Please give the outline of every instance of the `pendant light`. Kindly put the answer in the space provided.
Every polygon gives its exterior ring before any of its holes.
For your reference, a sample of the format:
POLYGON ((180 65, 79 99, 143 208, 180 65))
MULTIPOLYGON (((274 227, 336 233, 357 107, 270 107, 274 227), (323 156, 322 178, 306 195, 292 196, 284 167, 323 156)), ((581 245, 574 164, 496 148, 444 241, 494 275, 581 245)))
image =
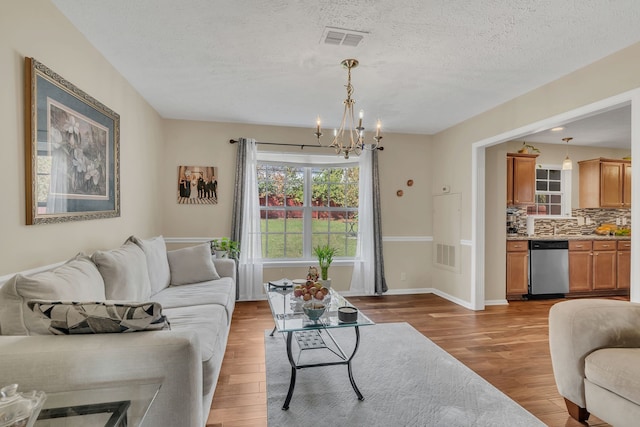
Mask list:
POLYGON ((566 156, 562 164, 562 170, 572 170, 572 162, 568 155, 568 143, 574 138, 568 137, 561 139, 567 143, 566 156))

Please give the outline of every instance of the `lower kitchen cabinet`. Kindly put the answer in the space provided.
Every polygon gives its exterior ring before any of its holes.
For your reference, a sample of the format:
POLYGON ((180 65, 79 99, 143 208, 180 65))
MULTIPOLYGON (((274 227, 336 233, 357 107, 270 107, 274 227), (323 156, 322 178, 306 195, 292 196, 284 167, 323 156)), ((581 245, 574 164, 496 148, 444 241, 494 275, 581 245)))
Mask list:
POLYGON ((631 241, 617 241, 617 277, 616 281, 617 285, 617 289, 630 289, 630 271, 631 267, 630 263, 631 249, 631 241))
POLYGON ((587 292, 592 291, 593 287, 593 264, 592 241, 576 240, 578 241, 569 241, 569 286, 570 292, 587 292))
POLYGON ((507 298, 519 298, 528 293, 528 278, 529 260, 528 241, 522 240, 516 241, 507 241, 506 266, 506 290, 507 298))
MULTIPOLYGON (((568 262, 569 270, 569 290, 568 297, 628 295, 630 287, 630 278, 631 244, 630 240, 577 240, 569 239, 569 246, 568 262)), ((506 295, 509 300, 520 299, 528 293, 529 242, 521 240, 507 240, 506 295)))
POLYGON ((630 287, 630 248, 631 244, 629 240, 569 240, 569 292, 575 296, 602 295, 622 295, 627 293, 630 287))
POLYGON ((616 279, 617 273, 616 264, 616 256, 617 246, 615 241, 593 241, 593 290, 611 290, 616 289, 616 279))

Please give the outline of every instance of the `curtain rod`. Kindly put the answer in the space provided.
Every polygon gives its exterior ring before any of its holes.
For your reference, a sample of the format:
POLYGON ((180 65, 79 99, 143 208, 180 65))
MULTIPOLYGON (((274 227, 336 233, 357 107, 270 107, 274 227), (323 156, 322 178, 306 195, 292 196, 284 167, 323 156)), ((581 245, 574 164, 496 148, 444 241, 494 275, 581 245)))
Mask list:
MULTIPOLYGON (((297 144, 278 143, 268 142, 260 142, 256 141, 256 144, 265 145, 287 146, 300 147, 301 150, 305 148, 305 147, 326 148, 334 148, 332 147, 319 145, 297 144)), ((229 142, 230 144, 234 144, 238 142, 237 140, 230 139, 229 142)), ((384 147, 378 147, 375 149, 382 151, 384 150, 384 147)))

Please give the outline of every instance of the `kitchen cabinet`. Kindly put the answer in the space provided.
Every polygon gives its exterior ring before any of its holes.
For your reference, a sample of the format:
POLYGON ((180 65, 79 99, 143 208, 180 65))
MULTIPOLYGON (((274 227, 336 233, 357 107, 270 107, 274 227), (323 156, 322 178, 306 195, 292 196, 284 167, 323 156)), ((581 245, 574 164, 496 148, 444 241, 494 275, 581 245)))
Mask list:
POLYGON ((592 291, 593 264, 592 241, 578 240, 574 241, 569 241, 569 288, 570 292, 587 292, 592 291))
POLYGON ((507 241, 506 270, 506 290, 507 298, 511 297, 515 297, 519 299, 524 295, 528 293, 528 278, 529 260, 528 241, 522 240, 516 241, 507 241))
POLYGON ((612 208, 631 207, 631 160, 598 158, 579 162, 579 189, 580 208, 612 208))
POLYGON ((625 203, 625 207, 631 208, 631 162, 623 164, 623 203, 625 203))
POLYGON ((617 246, 615 241, 609 240, 604 241, 593 241, 593 290, 610 290, 616 288, 616 276, 617 272, 616 267, 616 256, 617 246))
POLYGON ((535 174, 537 154, 507 153, 507 206, 512 206, 531 205, 535 203, 535 174))
POLYGON ((630 289, 630 269, 631 241, 617 241, 617 260, 616 289, 630 289))

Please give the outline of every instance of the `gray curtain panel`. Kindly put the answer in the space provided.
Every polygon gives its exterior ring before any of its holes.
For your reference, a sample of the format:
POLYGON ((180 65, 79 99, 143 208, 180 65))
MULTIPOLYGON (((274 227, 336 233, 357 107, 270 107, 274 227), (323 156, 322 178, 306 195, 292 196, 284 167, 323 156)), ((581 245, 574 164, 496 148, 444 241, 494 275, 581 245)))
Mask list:
POLYGON ((374 261, 375 275, 374 273, 375 285, 374 289, 376 294, 382 294, 388 290, 385 277, 384 268, 381 222, 380 189, 378 158, 378 150, 372 150, 372 173, 373 221, 374 261))
MULTIPOLYGON (((232 215, 231 240, 239 242, 241 239, 243 227, 243 217, 245 182, 245 170, 247 151, 247 138, 239 138, 237 146, 236 169, 234 191, 234 198, 232 215)), ((236 285, 236 300, 238 300, 240 294, 237 280, 236 285)), ((236 272, 236 278, 240 278, 237 270, 236 272)), ((236 269, 238 269, 238 265, 236 262, 236 269)))

